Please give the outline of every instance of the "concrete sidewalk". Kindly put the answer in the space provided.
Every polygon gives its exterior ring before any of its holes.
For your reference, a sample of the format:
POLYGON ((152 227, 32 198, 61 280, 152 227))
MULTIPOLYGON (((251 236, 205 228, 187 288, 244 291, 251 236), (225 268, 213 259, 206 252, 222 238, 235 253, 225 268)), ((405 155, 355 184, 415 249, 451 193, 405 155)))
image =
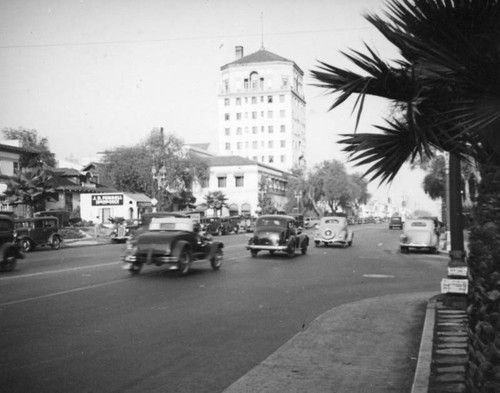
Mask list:
MULTIPOLYGON (((424 332, 423 343, 432 343, 432 328, 424 329, 424 320, 429 299, 436 295, 435 291, 421 293, 392 295, 368 299, 336 307, 320 316, 304 331, 299 333, 256 367, 225 390, 224 393, 362 393, 382 393, 393 392, 402 393, 411 391, 421 345, 420 334, 424 332)), ((430 366, 430 356, 424 356, 420 361, 429 364, 419 364, 419 369, 428 370, 430 366)), ((428 376, 424 375, 420 383, 424 385, 428 376)), ((428 391, 417 388, 414 393, 428 391)))

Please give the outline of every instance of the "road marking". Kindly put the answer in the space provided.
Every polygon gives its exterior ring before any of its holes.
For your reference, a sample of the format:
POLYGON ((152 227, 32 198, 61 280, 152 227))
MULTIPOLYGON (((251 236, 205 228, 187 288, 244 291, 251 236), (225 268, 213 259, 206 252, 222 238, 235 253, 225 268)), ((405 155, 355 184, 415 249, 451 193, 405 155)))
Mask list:
POLYGON ((32 297, 24 299, 18 300, 2 303, 0 303, 0 307, 19 304, 28 302, 33 301, 40 300, 57 296, 67 294, 83 291, 85 290, 97 288, 126 281, 130 279, 130 277, 126 278, 103 283, 100 284, 96 284, 84 287, 76 288, 68 290, 32 297))
POLYGON ((394 275, 376 274, 363 274, 363 277, 372 278, 395 278, 395 276, 394 275))
POLYGON ((40 272, 35 273, 23 274, 12 276, 0 277, 0 280, 4 280, 22 278, 27 278, 34 277, 51 274, 55 274, 68 272, 88 269, 92 269, 98 267, 108 266, 118 264, 122 262, 111 262, 93 265, 70 268, 40 272))

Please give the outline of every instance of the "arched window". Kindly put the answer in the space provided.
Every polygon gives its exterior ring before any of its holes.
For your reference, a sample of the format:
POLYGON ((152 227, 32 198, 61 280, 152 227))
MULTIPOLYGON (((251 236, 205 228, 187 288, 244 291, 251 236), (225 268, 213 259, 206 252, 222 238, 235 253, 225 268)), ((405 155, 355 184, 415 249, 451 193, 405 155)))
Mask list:
POLYGON ((239 212, 238 205, 234 203, 229 205, 229 215, 231 216, 235 216, 239 214, 239 212))

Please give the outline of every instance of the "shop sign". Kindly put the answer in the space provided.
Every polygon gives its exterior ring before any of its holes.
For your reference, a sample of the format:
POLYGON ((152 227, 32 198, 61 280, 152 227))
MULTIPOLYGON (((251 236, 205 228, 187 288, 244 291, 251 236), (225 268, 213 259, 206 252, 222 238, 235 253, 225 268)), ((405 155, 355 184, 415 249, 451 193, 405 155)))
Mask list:
POLYGON ((92 206, 112 206, 123 205, 123 194, 112 194, 108 195, 92 195, 92 197, 91 202, 92 206))
POLYGON ((468 292, 468 280, 466 279, 442 279, 441 284, 441 293, 467 294, 468 292))
POLYGON ((141 208, 142 207, 148 207, 152 205, 152 202, 146 202, 142 201, 144 202, 137 202, 137 207, 141 208))

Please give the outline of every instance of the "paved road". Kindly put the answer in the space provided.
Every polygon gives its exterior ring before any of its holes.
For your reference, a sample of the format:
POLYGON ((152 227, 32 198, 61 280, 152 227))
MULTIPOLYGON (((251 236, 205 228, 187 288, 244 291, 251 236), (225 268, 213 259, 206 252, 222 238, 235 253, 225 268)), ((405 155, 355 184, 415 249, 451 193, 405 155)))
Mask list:
POLYGON ((187 277, 180 278, 163 268, 147 267, 139 276, 131 277, 119 267, 118 261, 123 245, 114 245, 32 252, 20 263, 16 272, 0 276, 0 368, 0 387, 7 392, 220 392, 268 356, 316 318, 333 307, 359 300, 390 294, 435 291, 446 272, 447 258, 435 255, 415 254, 402 255, 397 252, 398 231, 390 231, 383 225, 354 226, 356 233, 353 248, 310 248, 309 255, 293 258, 260 254, 255 260, 242 248, 247 235, 230 235, 222 238, 226 244, 224 266, 216 272, 201 264, 187 277))

